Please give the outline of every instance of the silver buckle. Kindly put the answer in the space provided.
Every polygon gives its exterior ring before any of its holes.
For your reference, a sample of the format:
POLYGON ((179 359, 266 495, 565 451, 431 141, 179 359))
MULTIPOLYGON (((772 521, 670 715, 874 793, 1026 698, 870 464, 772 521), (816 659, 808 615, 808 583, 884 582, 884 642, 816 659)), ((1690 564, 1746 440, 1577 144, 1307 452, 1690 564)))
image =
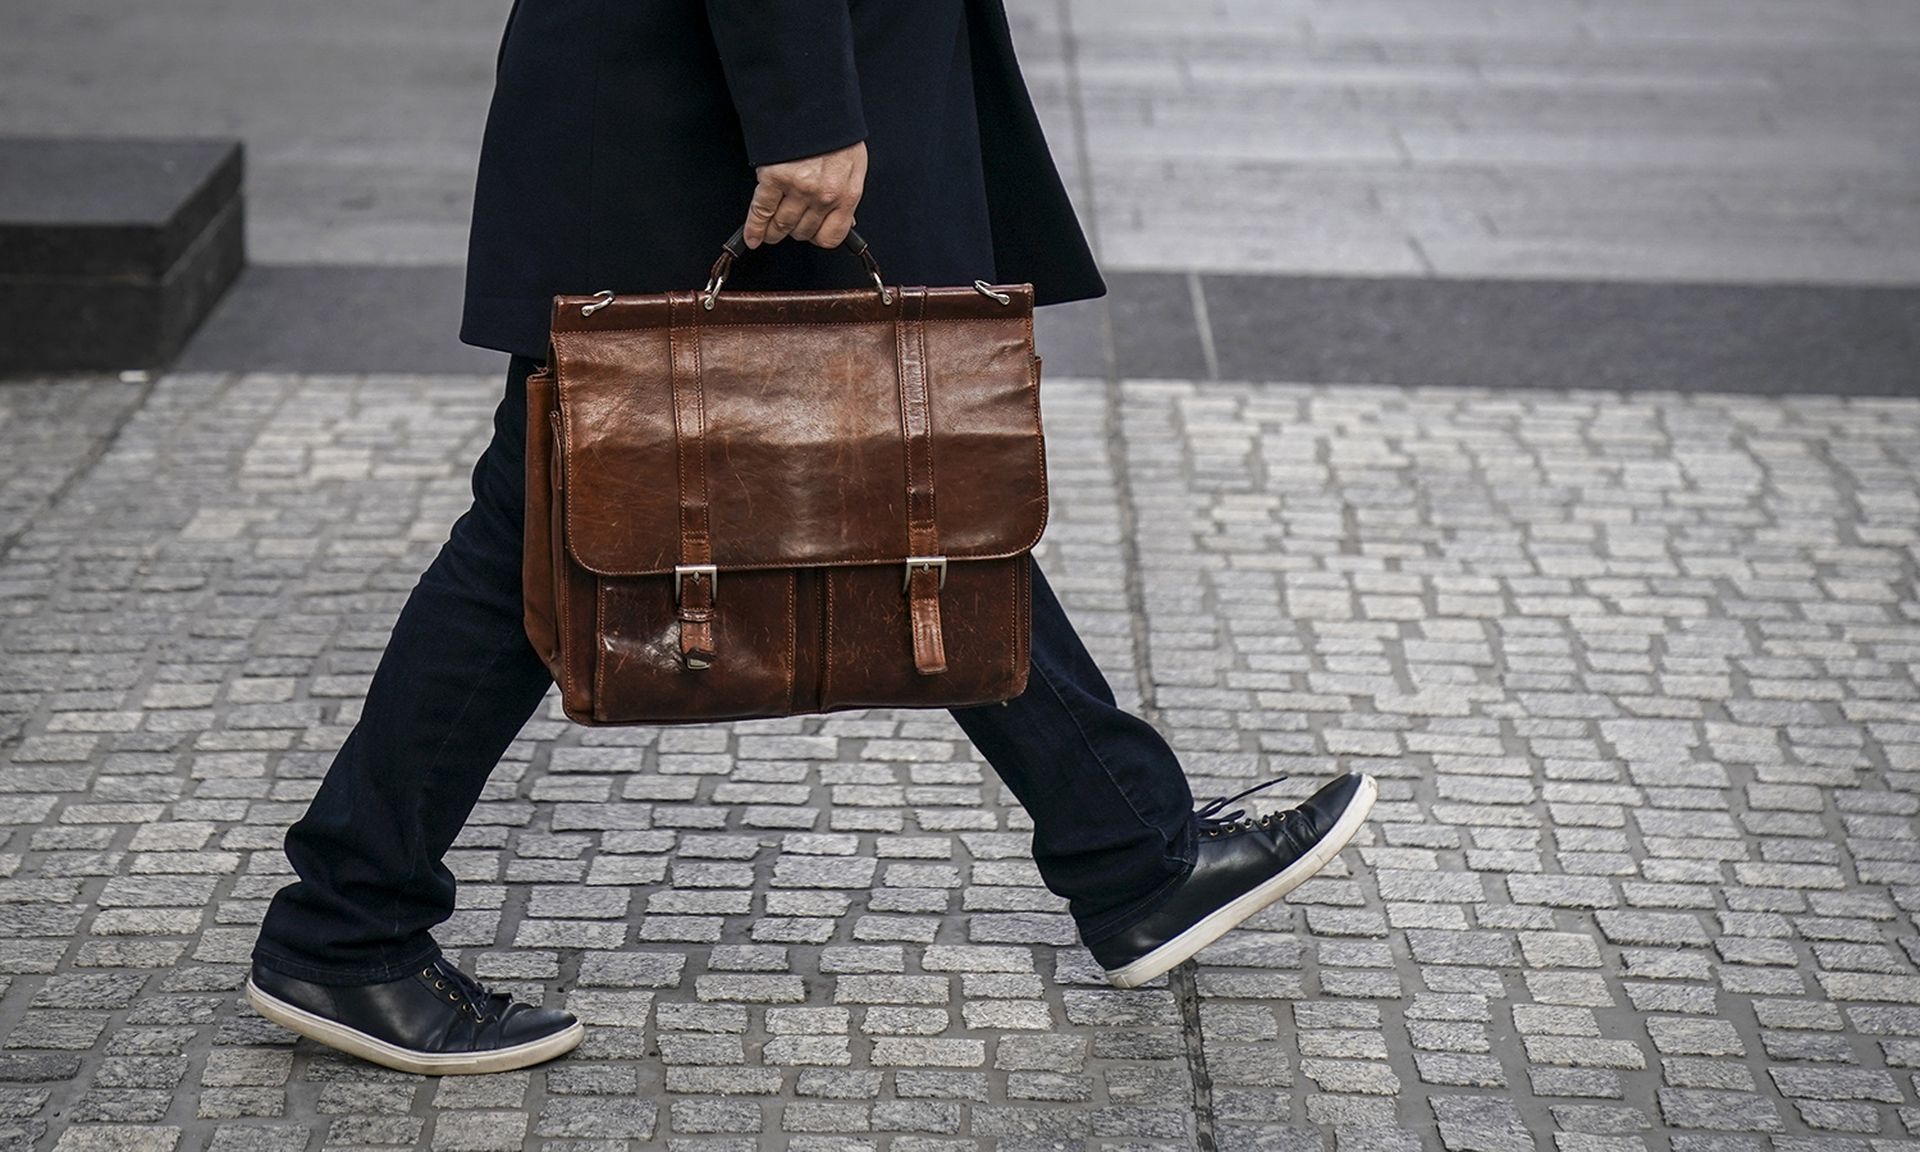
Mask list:
POLYGON ((677 605, 681 600, 683 579, 688 577, 697 578, 704 577, 710 581, 710 586, 712 601, 717 605, 717 570, 714 564, 702 565, 677 565, 674 569, 674 600, 677 605))
POLYGON ((928 570, 937 571, 939 578, 939 588, 943 590, 946 582, 948 564, 947 557, 942 556, 909 556, 905 562, 905 574, 903 580, 903 593, 910 589, 912 576, 916 570, 928 570))

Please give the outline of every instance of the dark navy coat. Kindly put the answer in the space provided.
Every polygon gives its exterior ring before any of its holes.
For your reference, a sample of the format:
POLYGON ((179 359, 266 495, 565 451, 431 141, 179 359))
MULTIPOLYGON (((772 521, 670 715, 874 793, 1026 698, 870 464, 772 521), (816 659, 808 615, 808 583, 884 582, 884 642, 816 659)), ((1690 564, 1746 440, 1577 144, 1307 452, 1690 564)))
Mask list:
MULTIPOLYGON (((866 140, 871 164, 856 223, 892 284, 1034 283, 1040 304, 1099 296, 1105 289, 1049 153, 1017 65, 1002 0, 516 0, 501 45, 477 181, 461 339, 475 345, 544 359, 551 301, 555 294, 638 293, 699 288, 723 240, 742 222, 755 184, 754 165, 805 157, 866 140)), ((728 283, 741 289, 857 286, 863 282, 857 259, 790 240, 749 253, 728 283)))

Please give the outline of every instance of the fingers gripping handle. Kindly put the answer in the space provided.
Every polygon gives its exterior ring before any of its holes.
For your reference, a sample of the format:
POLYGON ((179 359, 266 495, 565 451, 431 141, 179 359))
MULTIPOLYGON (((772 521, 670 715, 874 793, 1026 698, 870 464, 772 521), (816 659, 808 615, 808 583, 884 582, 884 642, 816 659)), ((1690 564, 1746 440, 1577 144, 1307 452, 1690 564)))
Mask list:
MULTIPOLYGON (((721 253, 712 266, 707 284, 701 298, 703 307, 708 311, 714 307, 735 260, 745 256, 748 250, 744 238, 744 224, 723 243, 721 253)), ((850 230, 839 247, 860 258, 884 305, 894 301, 892 290, 886 286, 879 267, 866 242, 857 231, 850 230)))

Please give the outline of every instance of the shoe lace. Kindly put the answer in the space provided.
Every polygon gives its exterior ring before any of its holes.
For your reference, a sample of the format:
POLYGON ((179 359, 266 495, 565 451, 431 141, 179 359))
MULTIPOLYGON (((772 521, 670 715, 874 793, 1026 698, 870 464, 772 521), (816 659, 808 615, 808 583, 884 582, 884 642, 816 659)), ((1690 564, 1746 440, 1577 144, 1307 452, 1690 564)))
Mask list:
POLYGON ((494 992, 443 957, 437 957, 430 966, 422 970, 421 975, 433 980, 435 989, 446 994, 449 1000, 458 1004, 460 1011, 472 1013, 480 1025, 492 1018, 489 1013, 492 1009, 504 1009, 511 998, 505 993, 494 992))
POLYGON ((1256 827, 1270 827, 1286 819, 1291 812, 1284 811, 1253 818, 1243 807, 1225 811, 1227 806, 1287 779, 1287 775, 1283 774, 1256 784, 1230 796, 1215 798, 1196 810, 1194 814, 1202 832, 1209 836, 1217 836, 1256 827))

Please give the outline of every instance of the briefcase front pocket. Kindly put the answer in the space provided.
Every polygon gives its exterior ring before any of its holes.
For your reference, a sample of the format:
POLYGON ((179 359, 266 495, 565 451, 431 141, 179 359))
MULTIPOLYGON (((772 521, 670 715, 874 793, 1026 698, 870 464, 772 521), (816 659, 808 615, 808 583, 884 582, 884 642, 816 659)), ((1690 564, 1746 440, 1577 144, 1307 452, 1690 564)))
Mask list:
POLYGON ((670 722, 692 716, 720 720, 783 715, 795 711, 795 573, 785 569, 728 573, 724 590, 727 610, 713 614, 717 646, 728 655, 726 675, 715 677, 686 667, 680 649, 680 623, 671 576, 599 578, 593 704, 594 720, 606 724, 670 722))
POLYGON ((909 608, 898 569, 867 567, 827 570, 824 574, 824 636, 819 711, 911 704, 911 689, 921 688, 928 706, 957 707, 1009 699, 1024 690, 1029 662, 1030 621, 1020 618, 1030 601, 1031 560, 1025 554, 1014 558, 950 563, 941 596, 943 645, 948 669, 938 676, 917 675, 909 608))

